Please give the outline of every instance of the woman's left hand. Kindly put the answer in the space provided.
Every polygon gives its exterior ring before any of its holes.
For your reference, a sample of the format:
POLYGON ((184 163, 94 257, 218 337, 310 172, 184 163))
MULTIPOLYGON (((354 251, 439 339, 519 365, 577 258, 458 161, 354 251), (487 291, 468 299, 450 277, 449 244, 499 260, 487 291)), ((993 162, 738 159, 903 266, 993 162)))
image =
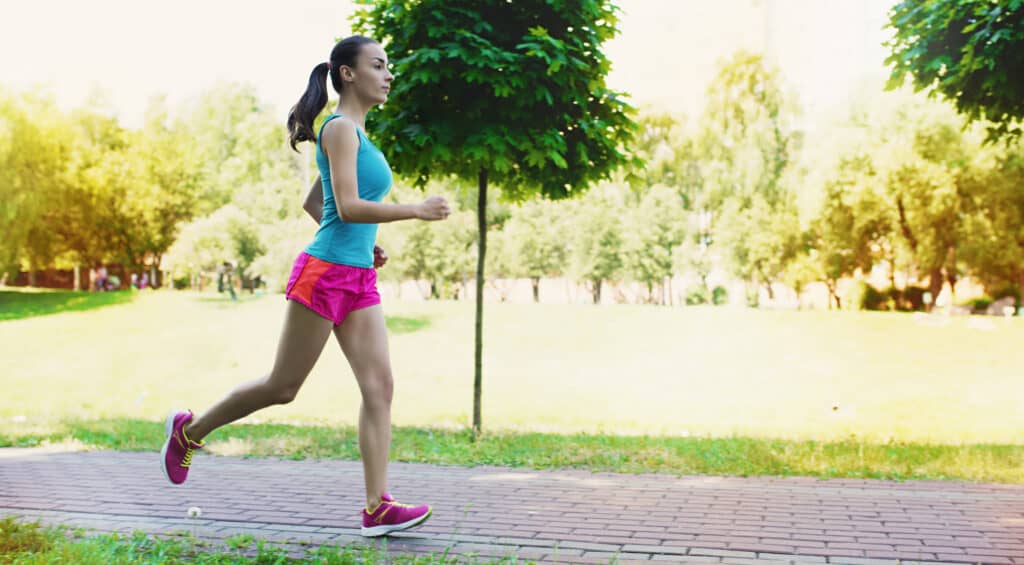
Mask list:
POLYGON ((374 257, 374 268, 379 268, 385 265, 388 260, 388 257, 385 251, 379 245, 375 245, 373 253, 374 257))

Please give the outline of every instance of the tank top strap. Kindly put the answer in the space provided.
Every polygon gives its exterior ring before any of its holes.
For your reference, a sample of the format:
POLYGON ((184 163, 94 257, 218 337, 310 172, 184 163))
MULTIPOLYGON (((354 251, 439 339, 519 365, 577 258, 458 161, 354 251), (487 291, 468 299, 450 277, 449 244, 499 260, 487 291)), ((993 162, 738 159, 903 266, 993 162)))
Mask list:
POLYGON ((317 146, 319 147, 321 142, 323 130, 326 125, 332 120, 342 116, 341 114, 333 113, 328 116, 328 118, 321 125, 319 131, 317 135, 317 146))
MULTIPOLYGON (((317 137, 317 148, 320 149, 323 130, 330 121, 336 118, 343 117, 343 114, 332 113, 323 123, 320 127, 317 137)), ((361 149, 363 145, 363 140, 369 141, 364 132, 360 128, 356 127, 357 134, 357 138, 361 149)))

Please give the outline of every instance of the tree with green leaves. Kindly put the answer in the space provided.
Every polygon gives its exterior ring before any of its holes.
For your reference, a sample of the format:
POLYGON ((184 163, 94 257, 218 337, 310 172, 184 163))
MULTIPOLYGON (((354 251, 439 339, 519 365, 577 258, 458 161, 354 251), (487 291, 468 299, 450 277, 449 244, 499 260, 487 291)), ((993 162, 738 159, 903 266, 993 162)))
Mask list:
POLYGON ((623 220, 617 212, 623 209, 622 194, 617 194, 613 187, 604 186, 586 195, 580 201, 574 202, 569 212, 575 221, 575 230, 570 244, 571 268, 577 281, 585 284, 591 293, 594 304, 600 304, 602 297, 602 291, 606 282, 618 280, 624 266, 623 258, 624 254, 623 220))
POLYGON ((794 240, 798 229, 792 189, 783 177, 800 147, 801 133, 796 129, 797 107, 791 96, 784 91, 778 70, 769 65, 760 54, 740 51, 723 62, 707 90, 708 102, 703 119, 699 142, 702 155, 701 179, 703 187, 701 206, 711 210, 716 225, 711 229, 727 251, 729 265, 736 276, 765 287, 771 296, 773 283, 781 276, 786 260, 793 256, 794 240))
POLYGON ((34 270, 49 266, 54 254, 66 248, 57 238, 52 228, 55 215, 60 213, 60 206, 53 205, 65 191, 64 170, 70 149, 67 136, 62 131, 63 116, 55 110, 55 102, 49 98, 25 94, 21 95, 0 91, 0 202, 0 233, 4 233, 0 246, 0 278, 3 273, 16 274, 24 259, 29 269, 30 282, 34 283, 34 270))
POLYGON ((1003 146, 989 146, 977 156, 969 174, 963 179, 962 186, 966 197, 962 229, 964 236, 957 255, 963 262, 968 273, 983 284, 987 293, 993 298, 1000 298, 1015 289, 1020 307, 1020 296, 1024 289, 1024 189, 1024 146, 1019 141, 1003 146))
POLYGON ((903 86, 909 74, 916 90, 927 89, 953 101, 960 112, 971 120, 988 120, 995 123, 990 129, 990 137, 1019 137, 1022 132, 1020 122, 1024 117, 1024 22, 1024 0, 993 1, 989 0, 903 0, 890 9, 888 27, 894 31, 894 37, 886 44, 892 51, 886 61, 892 68, 889 84, 890 89, 903 86))
POLYGON ((568 237, 564 220, 559 213, 560 207, 541 201, 533 201, 525 203, 514 213, 506 228, 507 240, 507 248, 514 273, 530 278, 534 302, 539 302, 540 295, 539 288, 541 278, 558 276, 563 273, 568 257, 568 237))
POLYGON ((703 182, 700 166, 701 156, 694 137, 685 130, 685 121, 683 116, 645 109, 640 115, 638 121, 638 133, 633 147, 637 156, 643 163, 643 167, 635 173, 631 180, 635 191, 642 192, 648 187, 663 185, 675 188, 682 200, 683 209, 690 210, 698 204, 703 188, 703 182))
POLYGON ((892 220, 892 231, 900 236, 899 241, 918 279, 924 281, 932 297, 937 296, 947 280, 955 286, 957 266, 957 250, 964 238, 962 230, 966 195, 962 186, 972 155, 982 145, 979 132, 964 131, 963 119, 943 102, 895 98, 891 106, 883 109, 884 121, 880 121, 875 132, 874 166, 879 175, 892 220))
POLYGON ((664 185, 656 185, 649 188, 643 195, 638 205, 630 210, 629 219, 630 228, 625 239, 625 267, 635 280, 646 286, 648 303, 654 301, 654 289, 659 287, 659 303, 665 304, 668 293, 664 286, 674 273, 675 248, 682 244, 686 235, 686 213, 684 209, 684 199, 673 189, 664 185))
MULTIPOLYGON (((808 256, 810 261, 804 259, 798 254, 794 265, 788 267, 786 275, 789 280, 804 283, 803 277, 810 273, 819 274, 829 293, 829 309, 833 303, 837 309, 842 308, 842 300, 838 293, 838 280, 852 275, 859 267, 867 273, 871 264, 870 246, 872 234, 868 226, 876 217, 863 215, 863 203, 874 195, 869 190, 857 184, 860 178, 847 176, 841 176, 828 182, 819 212, 811 224, 809 236, 813 250, 808 256)), ((856 162, 846 161, 839 165, 841 174, 847 171, 846 167, 857 167, 856 162)))
POLYGON ((610 65, 600 47, 616 34, 618 9, 607 0, 592 0, 571 4, 555 0, 480 3, 474 0, 361 0, 367 6, 356 14, 355 29, 382 42, 394 63, 396 77, 388 104, 373 116, 373 127, 392 166, 401 174, 414 177, 419 187, 430 177, 452 175, 478 184, 474 407, 473 428, 481 430, 483 288, 487 229, 486 210, 488 182, 498 183, 509 200, 522 201, 536 195, 558 200, 581 192, 628 160, 625 150, 633 131, 629 106, 604 84, 610 65))

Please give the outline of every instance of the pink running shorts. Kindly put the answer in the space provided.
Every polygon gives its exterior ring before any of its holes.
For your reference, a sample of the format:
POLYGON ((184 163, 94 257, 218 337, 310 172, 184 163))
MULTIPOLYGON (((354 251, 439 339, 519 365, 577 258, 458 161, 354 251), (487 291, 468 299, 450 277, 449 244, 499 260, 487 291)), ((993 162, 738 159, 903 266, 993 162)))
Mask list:
POLYGON ((286 289, 286 298, 303 304, 321 316, 332 321, 336 325, 340 325, 348 313, 352 311, 380 304, 381 300, 376 285, 376 269, 355 267, 327 262, 302 252, 295 261, 286 289))

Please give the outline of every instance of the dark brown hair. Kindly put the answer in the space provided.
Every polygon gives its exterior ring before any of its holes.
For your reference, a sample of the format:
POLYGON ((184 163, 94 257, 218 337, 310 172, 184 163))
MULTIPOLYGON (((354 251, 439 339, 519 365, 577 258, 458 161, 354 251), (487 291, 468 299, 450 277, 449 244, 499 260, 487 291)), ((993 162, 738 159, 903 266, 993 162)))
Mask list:
POLYGON ((343 86, 338 69, 342 65, 355 68, 356 58, 364 44, 377 42, 370 38, 356 35, 348 37, 337 43, 331 51, 329 63, 321 63, 315 66, 310 76, 306 90, 295 105, 290 110, 287 121, 290 145, 294 150, 300 141, 315 141, 313 125, 315 119, 327 104, 328 98, 326 87, 326 79, 329 75, 334 91, 340 94, 343 86))

